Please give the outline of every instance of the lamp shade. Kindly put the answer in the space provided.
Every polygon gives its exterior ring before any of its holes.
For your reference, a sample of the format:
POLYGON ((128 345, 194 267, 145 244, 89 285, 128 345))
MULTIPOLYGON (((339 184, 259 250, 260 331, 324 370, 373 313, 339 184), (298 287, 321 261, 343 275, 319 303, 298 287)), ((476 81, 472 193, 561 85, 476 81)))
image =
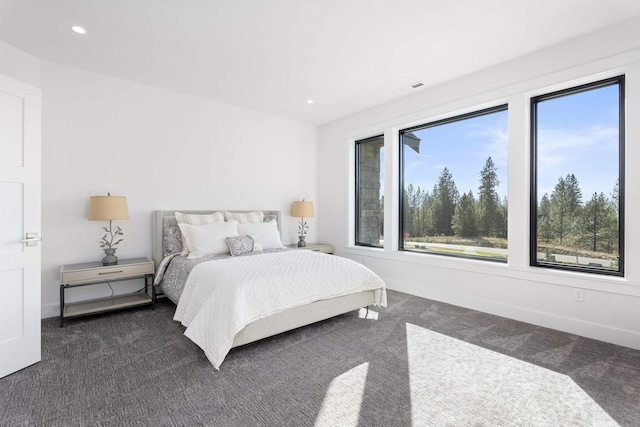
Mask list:
POLYGON ((125 196, 91 196, 89 206, 88 220, 118 220, 129 219, 127 200, 125 196))
POLYGON ((292 206, 291 217, 313 218, 314 216, 313 202, 305 201, 294 201, 292 206))

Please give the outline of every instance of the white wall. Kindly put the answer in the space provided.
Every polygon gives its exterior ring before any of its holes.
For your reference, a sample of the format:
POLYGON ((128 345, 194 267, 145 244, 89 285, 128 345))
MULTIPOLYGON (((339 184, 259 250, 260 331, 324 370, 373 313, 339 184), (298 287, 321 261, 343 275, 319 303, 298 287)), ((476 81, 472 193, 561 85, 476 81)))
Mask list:
MULTIPOLYGON (((42 61, 40 71, 43 110, 42 143, 42 204, 43 212, 42 293, 43 317, 56 316, 59 305, 59 268, 61 264, 98 261, 104 256, 98 244, 102 223, 86 220, 90 195, 123 195, 128 197, 130 220, 117 222, 125 231, 125 241, 118 246, 118 257, 151 257, 151 215, 156 209, 275 209, 283 212, 283 243, 296 242, 296 219, 289 217, 292 200, 300 199, 317 200, 316 127, 310 126, 98 74, 42 61)), ((106 285, 73 289, 66 293, 69 301, 90 297, 108 296, 110 292, 106 285)), ((140 282, 116 285, 116 293, 141 286, 140 282)), ((312 218, 309 241, 315 241, 317 229, 312 218)))
POLYGON ((337 253, 361 261, 382 276, 389 288, 585 336, 640 349, 640 264, 640 222, 640 176, 633 166, 640 163, 640 71, 640 20, 636 19, 465 77, 325 125, 319 128, 318 145, 319 200, 320 239, 334 245, 337 253), (626 175, 626 252, 627 266, 625 279, 535 268, 528 266, 529 225, 528 220, 529 161, 528 102, 530 96, 621 73, 626 73, 627 114, 626 161, 628 167, 626 175), (507 265, 480 261, 455 259, 434 255, 403 253, 398 250, 398 213, 397 154, 398 128, 505 102, 509 102, 509 261, 507 265), (353 141, 385 132, 385 200, 392 200, 385 207, 385 250, 353 246, 353 141), (574 288, 585 289, 584 303, 573 301, 574 288))
POLYGON ((40 86, 39 79, 39 73, 40 63, 39 59, 1 40, 0 41, 0 74, 4 75, 31 85, 38 87, 40 86))

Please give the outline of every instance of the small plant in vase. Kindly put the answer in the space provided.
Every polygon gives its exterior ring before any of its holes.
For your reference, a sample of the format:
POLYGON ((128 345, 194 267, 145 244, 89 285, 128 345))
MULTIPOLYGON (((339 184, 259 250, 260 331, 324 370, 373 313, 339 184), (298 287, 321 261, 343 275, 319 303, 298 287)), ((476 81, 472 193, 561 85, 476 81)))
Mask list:
POLYGON ((117 257, 115 256, 116 246, 125 239, 119 237, 125 235, 119 225, 114 232, 112 226, 112 221, 109 221, 109 228, 105 227, 102 227, 105 232, 104 236, 100 239, 100 247, 104 249, 106 255, 103 259, 103 265, 113 265, 117 264, 117 257), (113 241, 118 238, 119 240, 113 241))
POLYGON ((309 229, 307 222, 303 219, 305 218, 301 218, 300 222, 298 225, 298 230, 299 238, 298 247, 305 247, 306 245, 306 240, 305 242, 306 235, 309 229))

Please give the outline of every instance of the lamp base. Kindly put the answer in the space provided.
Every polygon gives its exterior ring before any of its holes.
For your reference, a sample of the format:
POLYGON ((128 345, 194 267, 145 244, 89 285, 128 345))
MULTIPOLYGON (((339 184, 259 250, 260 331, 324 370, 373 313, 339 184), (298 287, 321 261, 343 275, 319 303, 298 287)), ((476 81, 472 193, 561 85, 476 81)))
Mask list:
POLYGON ((300 247, 306 247, 306 245, 305 236, 299 236, 300 241, 299 239, 297 246, 300 247))
POLYGON ((106 249, 104 250, 106 255, 102 260, 103 267, 104 266, 117 265, 117 257, 114 255, 116 250, 114 249, 106 249))

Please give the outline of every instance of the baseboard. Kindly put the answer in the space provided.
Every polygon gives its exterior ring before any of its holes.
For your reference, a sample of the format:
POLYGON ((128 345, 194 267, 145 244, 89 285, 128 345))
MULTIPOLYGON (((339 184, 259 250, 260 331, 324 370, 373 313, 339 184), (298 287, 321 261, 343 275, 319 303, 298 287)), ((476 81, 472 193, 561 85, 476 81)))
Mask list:
POLYGON ((49 304, 51 305, 47 305, 41 306, 41 319, 43 319, 55 317, 59 317, 60 315, 60 308, 59 304, 49 304))
POLYGON ((556 330, 573 334, 630 348, 640 350, 640 333, 632 331, 567 317, 551 313, 534 310, 526 308, 450 292, 428 288, 411 283, 391 280, 385 280, 388 289, 471 309, 556 330))

